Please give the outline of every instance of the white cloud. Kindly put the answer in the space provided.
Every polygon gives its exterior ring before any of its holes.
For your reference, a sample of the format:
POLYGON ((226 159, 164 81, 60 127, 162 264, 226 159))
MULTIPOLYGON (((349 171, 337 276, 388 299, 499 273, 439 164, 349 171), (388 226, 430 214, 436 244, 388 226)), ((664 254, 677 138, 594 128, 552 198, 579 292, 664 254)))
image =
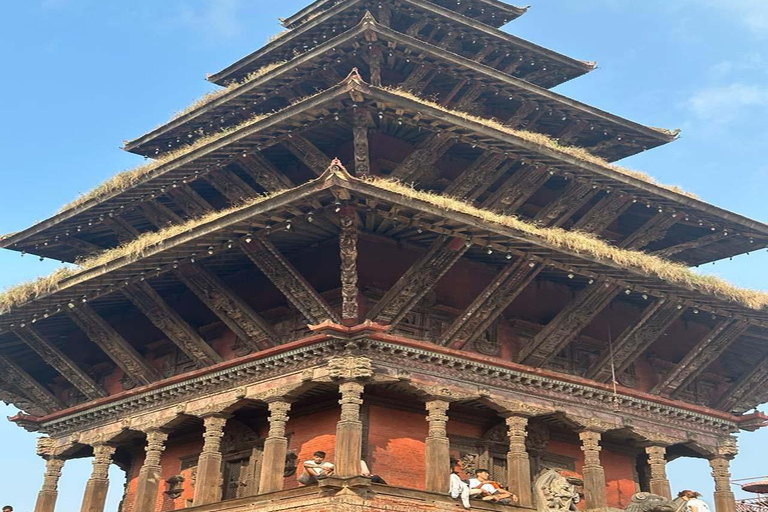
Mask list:
POLYGON ((693 95, 687 102, 687 106, 697 117, 718 123, 723 123, 731 120, 742 110, 746 108, 768 108, 768 86, 752 85, 741 83, 733 83, 728 85, 711 87, 700 90, 693 95))
POLYGON ((209 35, 227 38, 234 37, 240 34, 243 30, 240 14, 242 0, 205 0, 199 8, 194 8, 186 4, 182 7, 177 19, 180 24, 193 28, 209 35))

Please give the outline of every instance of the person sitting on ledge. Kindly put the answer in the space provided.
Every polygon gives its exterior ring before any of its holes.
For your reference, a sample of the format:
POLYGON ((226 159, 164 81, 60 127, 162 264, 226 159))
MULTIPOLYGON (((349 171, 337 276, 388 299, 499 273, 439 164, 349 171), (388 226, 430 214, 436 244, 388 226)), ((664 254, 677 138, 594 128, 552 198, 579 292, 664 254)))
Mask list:
POLYGON ((449 494, 452 499, 460 499, 463 507, 466 509, 470 509, 470 490, 464 474, 461 460, 457 459, 450 459, 451 471, 449 482, 449 494))
POLYGON ((307 485, 316 483, 320 480, 326 478, 334 472, 335 468, 333 463, 325 461, 326 453, 322 451, 316 451, 313 455, 313 459, 304 462, 302 473, 297 479, 300 484, 307 485))
POLYGON ((495 502, 507 505, 518 501, 517 496, 502 488, 500 484, 489 479, 490 474, 487 469, 479 469, 475 471, 475 478, 470 479, 469 486, 471 495, 480 495, 482 500, 495 502))
POLYGON ((361 459, 360 462, 361 472, 361 476, 365 477, 370 479, 372 483, 377 483, 387 485, 386 481, 378 475, 371 474, 370 470, 364 460, 361 459))

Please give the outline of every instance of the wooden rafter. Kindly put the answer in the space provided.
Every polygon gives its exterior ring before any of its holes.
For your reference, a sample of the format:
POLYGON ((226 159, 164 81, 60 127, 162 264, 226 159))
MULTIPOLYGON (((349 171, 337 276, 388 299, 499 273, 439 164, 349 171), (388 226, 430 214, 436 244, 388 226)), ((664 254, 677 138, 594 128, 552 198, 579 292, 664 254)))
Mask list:
POLYGON ((26 397, 37 406, 49 413, 55 410, 64 409, 64 404, 58 399, 41 383, 35 379, 9 358, 0 354, 0 379, 8 383, 13 385, 18 389, 23 392, 26 397))
POLYGON ((575 298, 571 301, 532 339, 530 343, 522 348, 518 358, 521 363, 533 366, 542 366, 554 357, 561 351, 606 307, 620 291, 619 286, 599 280, 580 291, 575 298))
POLYGON ((440 237, 432 245, 427 252, 416 261, 385 294, 371 310, 368 314, 368 318, 377 322, 395 325, 435 286, 440 279, 460 258, 466 252, 467 248, 463 241, 457 238, 440 237))
MULTIPOLYGON (((730 410, 737 406, 742 402, 757 389, 765 389, 758 387, 762 384, 768 382, 768 353, 761 358, 757 362, 752 368, 746 371, 727 389, 722 394, 716 405, 718 409, 730 410)), ((758 404, 748 404, 747 408, 753 407, 758 404)))
POLYGON ((38 332, 29 327, 22 329, 14 329, 14 334, 39 355, 41 359, 58 372, 88 399, 95 399, 107 396, 107 392, 100 386, 70 358, 54 345, 47 340, 38 332))
POLYGON ((660 299, 646 307, 642 314, 635 323, 627 327, 613 343, 613 350, 606 348, 588 370, 586 377, 599 381, 607 382, 612 378, 611 366, 612 364, 616 374, 622 373, 664 333, 680 316, 685 310, 674 301, 660 299))
POLYGON ((225 169, 221 169, 210 173, 203 178, 208 182, 231 203, 238 203, 255 195, 256 191, 232 171, 225 169))
POLYGON ((99 348, 122 369, 124 373, 138 384, 148 384, 161 378, 159 372, 151 366, 147 362, 122 336, 87 304, 80 304, 76 308, 68 310, 70 317, 99 348))
POLYGON ((671 371, 662 382, 658 384, 650 391, 654 394, 661 394, 667 396, 677 396, 748 329, 748 324, 738 320, 724 319, 716 324, 712 331, 695 345, 671 371))
POLYGON ((603 197, 577 221, 574 224, 571 229, 590 233, 599 234, 604 231, 623 213, 632 205, 632 199, 630 196, 616 193, 610 193, 603 197))
POLYGON ((455 139, 447 134, 436 133, 429 136, 415 147, 415 149, 391 172, 391 177, 408 181, 425 168, 432 165, 455 144, 455 139))
POLYGON ((421 64, 416 66, 414 69, 402 83, 401 88, 406 91, 417 90, 423 90, 428 84, 434 76, 434 68, 425 64, 421 64))
POLYGON ((110 228, 115 234, 120 242, 128 242, 133 240, 140 235, 139 231, 124 219, 118 215, 113 217, 105 217, 103 221, 104 225, 110 228))
POLYGON ((237 161, 237 165, 250 175, 258 184, 266 190, 271 192, 286 189, 295 186, 291 180, 281 172, 265 157, 260 152, 248 154, 246 157, 240 157, 237 161))
POLYGON ((443 193, 448 196, 469 199, 474 199, 484 192, 496 179, 501 174, 506 171, 512 163, 508 162, 503 166, 500 165, 506 160, 503 155, 497 153, 485 152, 471 164, 456 178, 446 188, 443 193))
POLYGON ((167 194, 170 199, 185 213, 187 217, 200 217, 213 210, 213 207, 201 196, 187 184, 183 184, 168 189, 167 194))
POLYGON ((521 126, 528 117, 530 115, 540 109, 539 105, 533 100, 524 100, 512 116, 507 120, 506 124, 514 128, 521 126))
POLYGON ((338 323, 339 319, 335 312, 311 285, 268 239, 256 237, 249 242, 242 241, 241 247, 244 252, 259 268, 266 276, 283 294, 293 306, 302 313, 310 324, 317 324, 330 320, 338 323))
POLYGON ((668 257, 673 256, 687 250, 703 247, 721 240, 727 237, 726 233, 722 231, 711 233, 687 242, 681 243, 653 252, 653 254, 663 257, 668 257))
POLYGON ((652 217, 636 231, 631 234, 620 243, 618 245, 623 248, 630 249, 639 250, 653 242, 662 239, 670 228, 677 222, 677 219, 667 212, 661 212, 652 217))
POLYGON ((76 249, 82 253, 80 254, 92 254, 102 252, 105 248, 101 246, 86 241, 74 236, 70 236, 70 237, 66 239, 66 244, 76 249))
POLYGON ((149 221, 158 228, 163 228, 171 224, 178 224, 182 222, 182 219, 174 212, 164 205, 156 201, 143 201, 138 203, 138 208, 149 221))
POLYGON ((550 175, 546 172, 539 169, 532 165, 525 165, 523 168, 518 170, 511 176, 492 194, 483 202, 483 207, 507 214, 512 214, 521 206, 549 179, 550 175))
POLYGON ((124 296, 130 300, 163 334, 181 350, 199 367, 210 366, 223 360, 178 313, 171 308, 167 303, 147 282, 143 281, 127 286, 121 290, 124 296))
POLYGON ((301 135, 296 134, 282 140, 283 145, 313 172, 320 177, 326 169, 332 160, 311 142, 301 135))
POLYGON ((279 338, 274 332, 271 325, 259 315, 225 283, 212 273, 199 264, 186 264, 179 267, 175 274, 224 324, 228 326, 239 339, 253 351, 263 350, 279 343, 279 338))
POLYGON ((487 91, 487 85, 480 83, 474 83, 467 88, 456 102, 454 106, 455 109, 461 111, 471 111, 477 108, 478 100, 483 92, 487 91))
POLYGON ((507 265, 478 296, 464 312, 458 317, 441 337, 440 343, 451 348, 461 349, 481 336, 512 302, 530 283, 544 267, 544 265, 521 258, 507 265))
POLYGON ((570 180, 558 197, 548 203, 538 212, 534 218, 535 222, 543 226, 550 227, 555 227, 559 226, 569 218, 585 204, 597 192, 590 185, 570 180))

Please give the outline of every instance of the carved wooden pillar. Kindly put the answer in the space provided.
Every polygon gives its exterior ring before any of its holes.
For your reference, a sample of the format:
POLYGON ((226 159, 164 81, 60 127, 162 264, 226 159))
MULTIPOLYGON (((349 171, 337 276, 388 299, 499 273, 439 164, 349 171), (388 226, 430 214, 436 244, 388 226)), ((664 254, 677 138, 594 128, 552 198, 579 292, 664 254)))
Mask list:
POLYGON ((221 473, 222 455, 220 450, 222 438, 224 434, 223 430, 227 420, 227 416, 219 415, 204 416, 204 444, 198 462, 194 498, 193 502, 194 506, 217 502, 221 500, 221 473))
POLYGON ((134 503, 133 512, 154 512, 161 478, 161 471, 160 460, 168 434, 158 428, 151 428, 146 431, 147 440, 147 444, 145 448, 145 458, 139 473, 134 503))
POLYGON ((65 461, 53 455, 46 457, 46 466, 43 484, 38 494, 34 512, 54 512, 56 502, 58 493, 57 488, 59 479, 61 475, 61 471, 65 461))
POLYGON ((92 463, 93 466, 91 475, 86 484, 84 495, 81 507, 81 512, 103 512, 109 485, 108 473, 115 447, 109 445, 104 443, 93 444, 94 457, 92 463))
POLYGON ((288 442, 285 434, 291 403, 284 398, 279 397, 269 401, 268 405, 270 414, 269 419, 269 432, 264 444, 263 456, 259 484, 259 493, 265 493, 283 490, 285 463, 288 442))
POLYGON ((645 448, 648 457, 648 463, 650 471, 650 492, 656 494, 663 496, 672 500, 670 483, 666 474, 666 448, 663 446, 649 446, 645 448))
POLYGON ((449 402, 442 399, 432 399, 426 402, 428 429, 425 446, 426 467, 425 488, 429 492, 447 493, 449 484, 450 468, 449 441, 446 428, 448 418, 447 413, 449 406, 449 402))
POLYGON ((519 498, 519 506, 533 507, 530 460, 526 447, 527 428, 528 418, 520 416, 508 416, 505 421, 508 428, 509 448, 507 456, 507 483, 509 490, 519 498))
POLYGON ((336 475, 340 477, 348 477, 359 476, 361 472, 360 464, 362 449, 362 433, 363 427, 360 418, 360 407, 363 401, 361 397, 364 389, 364 384, 355 380, 345 380, 339 384, 341 412, 340 419, 337 424, 336 435, 336 451, 335 455, 336 475))
POLYGON ((584 453, 584 462, 582 470, 584 481, 584 488, 586 505, 586 509, 596 509, 606 507, 606 486, 604 469, 601 464, 600 459, 600 454, 601 448, 599 444, 602 433, 590 430, 584 430, 578 434, 582 442, 581 448, 584 453))
POLYGON ((340 271, 342 300, 342 322, 346 325, 354 325, 358 323, 358 288, 357 259, 358 255, 357 244, 357 212, 352 208, 344 208, 340 214, 339 219, 340 225, 339 240, 341 267, 340 271))
POLYGON ((717 455, 709 460, 715 485, 714 499, 716 512, 735 512, 736 508, 735 498, 730 486, 730 461, 738 454, 736 440, 733 436, 722 440, 718 446, 717 455))

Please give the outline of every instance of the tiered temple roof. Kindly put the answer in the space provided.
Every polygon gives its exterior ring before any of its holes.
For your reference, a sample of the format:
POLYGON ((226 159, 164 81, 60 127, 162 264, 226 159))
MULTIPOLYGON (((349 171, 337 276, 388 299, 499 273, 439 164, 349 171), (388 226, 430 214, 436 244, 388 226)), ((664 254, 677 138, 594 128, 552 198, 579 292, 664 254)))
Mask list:
POLYGON ((534 377, 544 371, 581 384, 589 397, 606 391, 615 371, 623 400, 638 400, 747 426, 753 419, 737 415, 768 399, 768 309, 766 296, 700 277, 676 263, 695 265, 768 247, 768 226, 711 205, 610 162, 674 140, 677 132, 646 127, 562 96, 546 89, 591 70, 593 65, 565 57, 496 29, 524 12, 492 0, 428 1, 320 0, 283 22, 291 31, 210 78, 227 88, 153 131, 126 144, 126 149, 158 161, 114 179, 45 221, 0 239, 0 246, 68 262, 87 257, 83 268, 6 294, 0 325, 0 397, 41 418, 24 420, 30 428, 47 428, 47 419, 123 396, 136 386, 154 386, 192 370, 201 371, 296 340, 312 340, 309 325, 362 323, 457 354, 484 354, 489 365, 515 363, 515 370, 534 377), (352 228, 360 248, 338 252, 352 228), (217 344, 223 328, 238 340, 232 347, 217 344), (503 329, 510 331, 509 349, 500 349, 503 329))

